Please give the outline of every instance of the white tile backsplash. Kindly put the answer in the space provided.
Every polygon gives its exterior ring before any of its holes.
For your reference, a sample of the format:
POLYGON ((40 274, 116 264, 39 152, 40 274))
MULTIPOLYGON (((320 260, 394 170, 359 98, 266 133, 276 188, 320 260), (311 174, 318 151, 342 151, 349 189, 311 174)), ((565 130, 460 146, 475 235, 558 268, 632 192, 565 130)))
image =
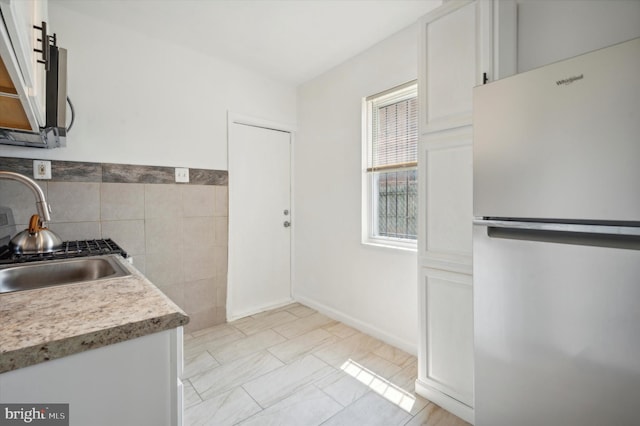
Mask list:
POLYGON ((51 217, 53 222, 87 222, 100 220, 100 183, 72 182, 50 182, 46 184, 48 188, 47 195, 47 200, 52 209, 51 217))
MULTIPOLYGON (((20 225, 17 229, 25 228, 29 221, 31 216, 37 213, 36 202, 35 196, 31 189, 24 184, 20 182, 2 179, 0 182, 0 206, 11 208, 14 218, 15 224, 20 225)), ((46 182, 38 182, 45 195, 47 195, 47 187, 46 182)))
POLYGON ((108 221, 102 220, 101 225, 103 238, 110 238, 123 248, 128 254, 133 255, 145 254, 145 221, 141 219, 139 220, 128 220, 108 221))
POLYGON ((124 220, 145 219, 145 193, 143 184, 119 183, 102 183, 100 195, 101 197, 101 220, 124 220))
POLYGON ((101 223, 93 221, 94 222, 69 222, 61 223, 51 222, 47 224, 47 227, 54 232, 64 241, 77 240, 96 239, 101 238, 101 223))
POLYGON ((216 196, 216 186, 194 185, 182 185, 183 209, 183 213, 184 217, 209 217, 214 216, 215 212, 216 196))
POLYGON ((145 184, 145 219, 156 218, 174 218, 183 216, 182 195, 182 187, 185 185, 159 184, 145 184))

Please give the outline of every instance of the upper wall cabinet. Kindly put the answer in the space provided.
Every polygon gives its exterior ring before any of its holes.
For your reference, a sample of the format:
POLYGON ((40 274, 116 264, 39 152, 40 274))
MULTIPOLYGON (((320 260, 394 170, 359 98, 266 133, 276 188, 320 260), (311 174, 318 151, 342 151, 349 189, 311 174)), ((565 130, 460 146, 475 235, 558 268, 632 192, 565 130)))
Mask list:
POLYGON ((421 116, 421 133, 429 133, 463 126, 471 124, 472 108, 472 88, 487 81, 503 77, 515 73, 515 39, 512 35, 516 28, 505 27, 502 23, 511 22, 515 25, 515 5, 514 1, 495 2, 491 0, 451 0, 421 20, 420 50, 421 54, 420 62, 421 116), (494 31, 496 22, 501 22, 501 32, 494 31), (502 75, 497 75, 500 69, 502 75))
MULTIPOLYGON (((10 79, 11 85, 4 84, 0 89, 0 106, 13 102, 21 102, 24 115, 21 122, 13 126, 5 126, 28 130, 37 131, 39 127, 45 125, 46 73, 45 65, 39 62, 43 60, 43 53, 36 50, 42 50, 43 42, 48 43, 47 37, 43 37, 43 31, 34 27, 42 27, 42 23, 48 20, 48 9, 46 0, 0 0, 0 9, 4 26, 0 24, 0 58, 3 63, 0 67, 6 79, 10 79)), ((20 119, 16 114, 15 120, 20 119)))
POLYGON ((422 132, 431 132, 470 124, 472 103, 471 88, 481 82, 480 74, 486 59, 481 57, 483 39, 479 26, 484 14, 480 2, 466 1, 451 1, 438 9, 438 13, 429 15, 422 23, 422 34, 421 65, 423 69, 421 85, 423 103, 420 107, 422 118, 422 132))

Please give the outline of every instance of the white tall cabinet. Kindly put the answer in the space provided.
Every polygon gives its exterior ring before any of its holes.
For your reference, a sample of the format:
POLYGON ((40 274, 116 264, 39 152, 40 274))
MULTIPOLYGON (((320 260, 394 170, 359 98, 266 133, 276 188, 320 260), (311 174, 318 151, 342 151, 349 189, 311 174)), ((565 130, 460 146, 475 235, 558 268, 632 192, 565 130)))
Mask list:
POLYGON ((418 282, 420 326, 418 378, 415 385, 418 393, 473 424, 473 358, 472 243, 472 87, 483 83, 484 79, 493 80, 501 70, 503 76, 515 72, 515 2, 486 0, 450 0, 421 19, 419 63, 420 137, 418 162, 419 172, 419 194, 418 282))

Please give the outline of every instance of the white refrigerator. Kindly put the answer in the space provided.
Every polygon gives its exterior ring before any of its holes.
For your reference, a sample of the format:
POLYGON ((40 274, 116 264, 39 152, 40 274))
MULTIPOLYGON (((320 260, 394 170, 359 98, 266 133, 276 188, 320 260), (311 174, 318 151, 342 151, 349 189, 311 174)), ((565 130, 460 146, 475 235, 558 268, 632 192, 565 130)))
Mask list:
POLYGON ((638 38, 474 88, 474 254, 475 424, 479 426, 565 426, 640 425, 640 42, 638 38))

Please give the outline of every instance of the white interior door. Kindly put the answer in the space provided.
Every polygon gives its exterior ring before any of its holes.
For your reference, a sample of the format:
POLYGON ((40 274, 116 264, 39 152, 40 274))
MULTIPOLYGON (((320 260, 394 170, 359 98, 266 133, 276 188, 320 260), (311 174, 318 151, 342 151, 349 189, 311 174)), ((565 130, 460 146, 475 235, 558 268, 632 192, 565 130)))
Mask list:
POLYGON ((284 223, 291 222, 290 203, 290 163, 291 133, 232 122, 229 135, 229 265, 228 288, 228 319, 232 320, 286 303, 291 300, 290 256, 291 248, 290 227, 284 223))

